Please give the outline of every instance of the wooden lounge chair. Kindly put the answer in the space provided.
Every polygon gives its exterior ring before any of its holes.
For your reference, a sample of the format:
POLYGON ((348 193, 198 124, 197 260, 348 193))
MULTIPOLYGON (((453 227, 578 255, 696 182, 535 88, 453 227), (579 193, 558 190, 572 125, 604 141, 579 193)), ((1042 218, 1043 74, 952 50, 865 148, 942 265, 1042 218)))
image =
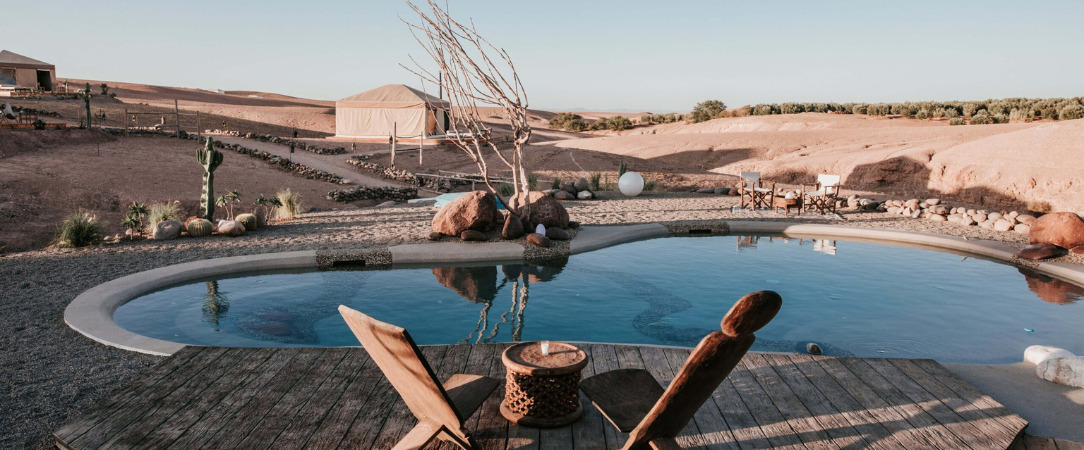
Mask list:
POLYGON ((816 185, 802 185, 803 199, 803 203, 805 208, 810 210, 814 209, 821 213, 835 213, 841 187, 841 175, 818 174, 816 185))
POLYGON ((378 321, 364 314, 345 306, 339 306, 339 311, 362 345, 396 390, 419 422, 394 448, 399 449, 418 449, 437 438, 454 443, 466 449, 476 449, 480 448, 464 427, 464 423, 501 382, 495 379, 476 375, 456 374, 441 384, 406 330, 400 327, 378 321))
POLYGON ((692 352, 669 386, 664 390, 648 371, 641 369, 622 369, 603 373, 583 380, 580 385, 581 389, 612 424, 621 431, 631 433, 623 448, 628 450, 653 448, 660 449, 678 448, 675 438, 702 405, 745 354, 755 340, 753 333, 771 321, 781 306, 782 298, 774 291, 759 291, 747 295, 738 300, 722 320, 722 330, 713 332, 704 338, 692 352))
POLYGON ((741 196, 740 200, 742 209, 747 206, 754 211, 757 208, 771 208, 774 201, 775 186, 773 181, 770 188, 764 188, 760 172, 750 171, 740 171, 741 185, 739 190, 741 196))

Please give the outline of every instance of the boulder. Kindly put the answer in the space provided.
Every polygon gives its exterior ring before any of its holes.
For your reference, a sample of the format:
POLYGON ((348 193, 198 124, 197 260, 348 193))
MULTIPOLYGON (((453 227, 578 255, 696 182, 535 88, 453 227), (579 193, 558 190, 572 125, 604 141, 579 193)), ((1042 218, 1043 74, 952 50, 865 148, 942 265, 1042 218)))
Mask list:
POLYGON ((516 239, 524 235, 524 231, 522 222, 519 217, 514 214, 508 214, 501 232, 502 239, 516 239))
POLYGON ((1001 232, 1008 231, 1013 229, 1013 225, 1011 221, 1006 219, 998 219, 994 224, 993 229, 997 231, 1003 231, 1001 232))
POLYGON ((992 213, 988 214, 988 218, 995 221, 1003 218, 1003 215, 997 212, 990 212, 992 213))
POLYGON ((988 218, 986 214, 982 214, 976 213, 971 215, 972 218, 975 222, 980 223, 985 222, 988 218))
POLYGON ((1080 356, 1073 356, 1071 357, 1049 358, 1036 365, 1036 375, 1040 378, 1044 380, 1059 384, 1076 387, 1084 387, 1084 357, 1080 356))
POLYGON ((534 245, 541 247, 548 247, 552 244, 549 238, 541 234, 535 233, 527 234, 526 241, 534 245))
POLYGON ((713 192, 718 195, 729 195, 730 193, 731 188, 727 187, 717 187, 719 188, 715 188, 713 192))
POLYGON ((583 200, 588 200, 593 198, 593 194, 591 191, 587 190, 582 190, 577 193, 577 198, 583 200))
POLYGON ((1078 246, 1071 249, 1070 251, 1075 254, 1084 254, 1084 245, 1080 246, 1078 246))
POLYGON ((166 220, 157 223, 152 232, 152 238, 156 240, 166 240, 175 239, 179 237, 181 233, 182 224, 178 221, 172 220, 166 220))
POLYGON ((971 226, 976 224, 975 220, 970 216, 962 216, 959 223, 964 226, 971 226))
POLYGON ((853 195, 847 198, 847 207, 850 208, 855 209, 862 205, 860 205, 860 199, 855 195, 853 195))
POLYGON ((488 240, 486 234, 480 231, 468 229, 461 232, 460 237, 463 241, 484 241, 488 240))
POLYGON ((581 226, 580 222, 576 221, 571 221, 571 219, 568 223, 568 227, 571 229, 579 229, 581 226))
POLYGON ((436 241, 440 240, 443 235, 440 233, 433 231, 432 231, 428 234, 427 239, 431 241, 436 241))
POLYGON ((585 178, 581 177, 574 182, 573 186, 577 192, 582 191, 588 190, 590 186, 589 181, 585 178))
POLYGON ((563 229, 555 227, 550 227, 546 229, 546 237, 547 237, 553 240, 570 240, 570 233, 563 229))
POLYGON ((938 221, 942 222, 947 220, 946 216, 939 214, 932 214, 927 217, 927 218, 932 221, 938 221))
POLYGON ((553 198, 560 200, 573 200, 577 197, 573 194, 563 190, 559 190, 553 194, 553 198))
POLYGON ((442 207, 436 214, 432 221, 432 230, 441 234, 449 236, 460 236, 463 231, 472 230, 488 232, 497 228, 503 220, 500 212, 497 208, 496 198, 492 193, 479 190, 467 193, 442 207))
POLYGON ((1074 213, 1068 212, 1057 212, 1044 215, 1032 222, 1029 237, 1030 244, 1052 244, 1064 248, 1073 248, 1084 244, 1084 220, 1074 213))
POLYGON ((1014 230, 1015 232, 1023 234, 1029 234, 1030 232, 1030 226, 1026 224, 1021 223, 1016 225, 1015 224, 1014 230))
POLYGON ((1022 259, 1037 260, 1063 256, 1066 251, 1065 249, 1052 244, 1040 243, 1042 244, 1034 244, 1023 248, 1016 256, 1022 259))
POLYGON ((931 198, 926 200, 925 201, 927 205, 937 205, 940 203, 940 199, 935 198, 931 198))
POLYGON ((574 184, 570 182, 566 182, 561 184, 560 188, 561 190, 569 193, 575 195, 578 191, 574 184))
MULTIPOLYGON (((567 228, 569 219, 568 213, 564 206, 554 198, 545 195, 540 192, 532 191, 527 196, 530 206, 529 221, 533 224, 541 224, 548 228, 550 227, 567 228)), ((522 195, 514 197, 511 201, 512 210, 518 210, 524 202, 522 195)))
POLYGON ((1036 365, 1050 358, 1057 358, 1070 357, 1074 356, 1072 353, 1064 349, 1049 346, 1037 345, 1033 345, 1026 348, 1024 354, 1024 362, 1036 365))
POLYGON ((235 220, 221 220, 218 225, 218 234, 234 237, 242 236, 245 232, 245 228, 243 224, 235 220))

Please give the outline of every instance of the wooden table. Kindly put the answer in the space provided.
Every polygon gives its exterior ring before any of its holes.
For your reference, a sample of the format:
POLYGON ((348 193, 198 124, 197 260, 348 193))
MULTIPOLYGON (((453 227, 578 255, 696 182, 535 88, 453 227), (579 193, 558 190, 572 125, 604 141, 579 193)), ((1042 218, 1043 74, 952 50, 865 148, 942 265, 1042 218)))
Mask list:
POLYGON ((502 360, 506 368, 506 393, 500 407, 501 414, 511 422, 521 426, 536 427, 555 427, 570 424, 580 418, 584 411, 579 400, 579 382, 582 370, 588 363, 586 352, 572 345, 559 342, 548 342, 548 355, 543 355, 541 342, 527 342, 510 346, 503 352, 502 360))
POLYGON ((785 216, 789 216, 789 211, 793 208, 797 210, 797 214, 800 215, 803 204, 801 198, 798 196, 789 199, 782 196, 775 196, 773 206, 775 210, 784 209, 785 216))

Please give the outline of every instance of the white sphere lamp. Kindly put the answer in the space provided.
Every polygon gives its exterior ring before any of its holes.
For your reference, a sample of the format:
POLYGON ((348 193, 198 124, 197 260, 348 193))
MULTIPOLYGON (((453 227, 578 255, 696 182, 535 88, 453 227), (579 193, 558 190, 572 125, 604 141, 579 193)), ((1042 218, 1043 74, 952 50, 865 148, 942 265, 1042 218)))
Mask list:
POLYGON ((622 175, 619 179, 618 186, 621 193, 626 196, 636 196, 642 192, 644 185, 644 181, 642 176, 636 172, 629 171, 622 175))

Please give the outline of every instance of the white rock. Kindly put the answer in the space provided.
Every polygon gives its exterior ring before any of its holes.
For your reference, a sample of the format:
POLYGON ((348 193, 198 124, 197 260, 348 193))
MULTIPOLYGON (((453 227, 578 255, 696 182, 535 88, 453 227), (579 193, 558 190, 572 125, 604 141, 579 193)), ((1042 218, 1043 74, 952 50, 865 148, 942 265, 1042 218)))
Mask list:
POLYGON ((1024 354, 1024 362, 1036 365, 1049 358, 1061 358, 1075 356, 1067 350, 1051 346, 1033 345, 1026 348, 1024 354))
POLYGON ((538 224, 536 227, 535 232, 544 236, 545 236, 546 232, 546 227, 542 224, 538 224))
POLYGON ((1018 215, 1019 217, 1019 212, 1015 211, 1011 211, 1006 215, 1011 218, 1016 218, 1018 215))
POLYGON ((1013 229, 1013 223, 1009 220, 1003 219, 999 219, 994 222, 993 229, 997 231, 1003 231, 1001 232, 1008 231, 1013 229))
POLYGON ((1071 357, 1049 358, 1036 365, 1036 375, 1040 378, 1054 383, 1077 387, 1084 387, 1084 357, 1078 356, 1071 357))
POLYGON ((242 236, 245 232, 244 226, 241 222, 234 220, 223 220, 219 222, 218 229, 219 234, 233 237, 242 236))
POLYGON ((1014 227, 1014 231, 1015 231, 1022 234, 1029 234, 1030 232, 1030 226, 1026 224, 1020 223, 1022 224, 1019 224, 1014 227))
POLYGON ((932 198, 933 199, 928 199, 924 201, 929 205, 936 205, 940 203, 940 199, 932 198))
POLYGON ((991 212, 993 213, 988 214, 988 218, 993 220, 997 220, 1002 218, 1003 217, 1002 214, 995 212, 991 212))
POLYGON ((593 198, 592 194, 590 191, 586 190, 582 190, 577 193, 577 198, 580 199, 585 200, 593 198))

